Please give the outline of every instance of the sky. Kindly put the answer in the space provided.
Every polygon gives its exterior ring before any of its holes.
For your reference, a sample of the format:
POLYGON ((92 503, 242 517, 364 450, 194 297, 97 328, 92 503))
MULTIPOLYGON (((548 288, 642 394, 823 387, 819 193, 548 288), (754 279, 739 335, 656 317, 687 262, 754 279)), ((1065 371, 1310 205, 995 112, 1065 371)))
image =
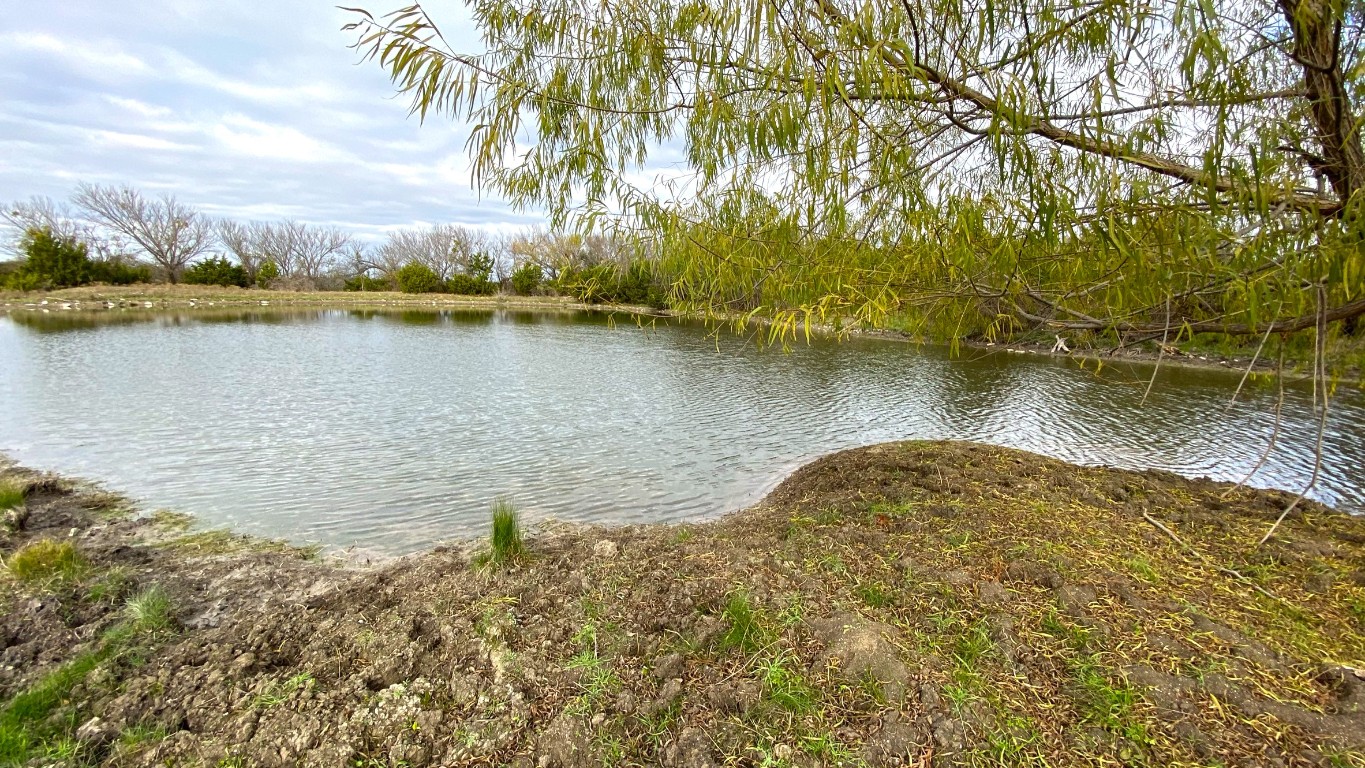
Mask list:
MULTIPOLYGON (((136 3, 105 0, 7 0, 0 30, 0 204, 42 195, 65 201, 79 182, 131 185, 152 194, 170 194, 212 216, 251 220, 293 219, 339 226, 368 240, 396 228, 441 222, 506 231, 544 222, 540 211, 520 211, 472 189, 464 145, 469 128, 435 115, 424 124, 408 114, 408 101, 394 96, 385 72, 347 47, 355 37, 340 28, 353 17, 331 3, 314 0, 142 0, 136 3)), ((428 4, 456 48, 478 50, 478 36, 457 0, 428 4)), ((377 14, 402 3, 392 0, 386 5, 361 4, 377 14)))

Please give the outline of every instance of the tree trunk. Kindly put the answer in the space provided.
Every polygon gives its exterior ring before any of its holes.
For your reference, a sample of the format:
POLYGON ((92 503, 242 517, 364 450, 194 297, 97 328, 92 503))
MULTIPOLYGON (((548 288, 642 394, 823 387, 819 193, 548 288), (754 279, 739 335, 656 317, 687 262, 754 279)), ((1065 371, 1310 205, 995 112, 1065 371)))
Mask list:
POLYGON ((1365 152, 1362 148, 1360 134, 1344 84, 1340 43, 1343 10, 1332 0, 1279 0, 1279 4, 1292 31, 1294 40, 1292 56, 1304 71, 1304 83, 1322 154, 1321 163, 1314 162, 1315 169, 1327 178, 1344 208, 1365 185, 1365 152))

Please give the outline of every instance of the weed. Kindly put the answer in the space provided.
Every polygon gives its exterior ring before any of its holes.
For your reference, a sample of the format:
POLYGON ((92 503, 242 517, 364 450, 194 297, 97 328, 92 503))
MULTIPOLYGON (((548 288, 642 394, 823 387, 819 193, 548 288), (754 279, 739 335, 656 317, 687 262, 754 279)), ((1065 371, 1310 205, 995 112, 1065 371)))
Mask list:
POLYGON ((673 535, 672 539, 674 543, 681 544, 691 540, 694 536, 694 530, 689 526, 680 526, 673 535))
POLYGON ((20 582, 30 585, 48 585, 76 582, 88 572, 89 564, 70 541, 57 541, 46 539, 29 544, 14 554, 5 565, 8 570, 20 582))
POLYGON ((263 691, 253 698, 251 705, 253 709, 266 710, 276 707, 288 701, 292 694, 299 690, 306 689, 314 685, 314 679, 311 674, 304 672, 295 675, 282 682, 273 680, 263 691))
POLYGON ((985 622, 978 622, 961 635, 954 645, 952 655, 958 664, 967 669, 973 669, 978 661, 992 650, 993 643, 989 635, 989 630, 985 622))
POLYGON ((169 734, 165 728, 158 726, 135 725, 124 729, 119 735, 119 745, 126 749, 134 750, 145 745, 164 740, 169 734))
POLYGON ((791 658, 785 652, 760 664, 757 669, 766 696, 781 708, 794 714, 805 714, 815 709, 818 703, 817 694, 790 662, 791 658))
POLYGON ((492 504, 491 562, 500 564, 518 561, 525 556, 526 551, 516 509, 507 501, 500 498, 492 504))
POLYGON ((801 594, 795 594, 787 598, 783 607, 777 618, 780 625, 784 628, 790 628, 801 623, 804 617, 805 607, 801 594))
POLYGON ((1060 616, 1055 610, 1051 610, 1042 618, 1041 627, 1045 632, 1061 640, 1074 650, 1079 651, 1085 650, 1089 641, 1090 631, 1083 627, 1068 624, 1062 621, 1060 616))
POLYGON ((1136 720, 1133 711, 1139 697, 1125 682, 1111 683, 1098 662, 1092 657, 1085 657, 1071 664, 1072 675, 1079 689, 1078 703, 1083 719, 1113 732, 1119 733, 1137 744, 1145 744, 1150 741, 1144 725, 1136 720))
POLYGON ((27 485, 14 480, 0 481, 0 511, 22 506, 25 502, 27 485))
POLYGON ((811 735, 804 735, 800 737, 801 748, 808 754, 819 758, 823 758, 826 763, 833 765, 863 765, 862 761, 858 757, 850 748, 836 739, 832 734, 826 733, 811 735))
POLYGON ((600 710, 605 701, 618 690, 621 684, 620 678, 607 662, 597 655, 595 633, 590 646, 585 648, 568 662, 567 668, 578 670, 583 674, 578 683, 580 695, 570 703, 567 710, 575 714, 586 715, 600 710))
POLYGON ((879 609, 891 606, 895 601, 894 595, 883 585, 875 582, 857 586, 854 591, 868 606, 879 609))
POLYGON ((966 680, 946 685, 942 689, 944 695, 948 700, 956 714, 961 715, 967 704, 976 698, 976 694, 971 685, 963 684, 966 680))
POLYGON ((185 531, 193 525, 194 518, 190 515, 165 509, 158 509, 150 514, 149 518, 153 525, 159 528, 170 531, 185 531))
POLYGON ((114 566, 101 573, 86 589, 86 599, 95 603, 107 602, 112 603, 124 598, 132 588, 134 582, 130 570, 121 566, 114 566))
POLYGON ((1135 575, 1144 581, 1151 583, 1155 583, 1159 581, 1159 575, 1148 559, 1139 555, 1128 558, 1124 561, 1124 565, 1135 575))
POLYGON ((992 731, 987 735, 985 749, 990 764, 1013 766, 1037 765, 1044 766, 1048 764, 1046 758, 1040 752, 1042 737, 1030 719, 1011 714, 1005 718, 1001 728, 992 731))
POLYGON ((741 590, 735 590, 728 595, 721 615, 729 626, 720 643, 722 649, 736 648, 747 654, 754 653, 770 642, 769 633, 761 624, 760 616, 751 604, 747 593, 741 590))
POLYGON ((62 750, 65 739, 51 732, 50 716, 69 696, 72 689, 118 648, 115 644, 106 643, 98 650, 85 652, 44 677, 33 686, 17 695, 0 711, 0 765, 24 764, 35 750, 42 750, 42 754, 48 754, 52 749, 62 750))
POLYGON ((967 546, 971 541, 971 531, 965 531, 963 532, 950 534, 945 537, 945 541, 948 546, 953 549, 961 549, 967 546))
POLYGON ((152 586, 129 598, 125 606, 124 612, 133 631, 145 633, 158 633, 170 630, 173 626, 174 620, 171 602, 164 590, 157 586, 152 586))

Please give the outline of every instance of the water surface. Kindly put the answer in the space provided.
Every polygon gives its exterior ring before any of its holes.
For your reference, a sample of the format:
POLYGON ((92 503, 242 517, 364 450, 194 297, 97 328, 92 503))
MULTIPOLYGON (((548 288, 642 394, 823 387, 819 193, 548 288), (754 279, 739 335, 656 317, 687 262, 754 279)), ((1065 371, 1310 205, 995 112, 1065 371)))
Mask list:
MULTIPOLYGON (((148 505, 188 511, 213 524, 295 540, 402 553, 483 531, 491 499, 504 495, 530 516, 612 523, 701 519, 749 505, 798 465, 832 450, 902 438, 959 438, 1024 448, 1079 463, 1173 470, 1188 475, 1238 480, 1258 461, 1272 430, 1275 387, 1255 384, 1229 409, 1238 373, 1165 366, 1145 404, 1141 404, 1151 367, 1106 367, 1099 376, 1066 359, 974 351, 951 357, 945 350, 868 339, 764 349, 688 321, 647 326, 587 313, 327 310, 160 313, 17 313, 0 319, 0 450, 25 464, 101 480, 148 505)), ((1360 465, 1365 405, 1355 393, 1336 397, 1324 445, 1325 467, 1315 497, 1356 512, 1365 506, 1365 469, 1360 465)), ((1288 392, 1279 442, 1253 484, 1299 490, 1311 476, 1315 425, 1309 387, 1293 385, 1288 392)))

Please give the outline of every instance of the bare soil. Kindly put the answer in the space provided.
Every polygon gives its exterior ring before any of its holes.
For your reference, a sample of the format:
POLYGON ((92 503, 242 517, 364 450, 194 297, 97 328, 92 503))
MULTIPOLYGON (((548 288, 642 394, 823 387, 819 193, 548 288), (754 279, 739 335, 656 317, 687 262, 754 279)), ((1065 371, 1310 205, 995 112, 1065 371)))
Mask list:
POLYGON ((37 739, 14 764, 139 766, 660 765, 667 766, 1128 765, 1365 765, 1365 521, 1303 503, 1264 547, 1254 545, 1289 497, 1165 474, 1078 467, 1024 452, 972 444, 908 442, 835 453, 798 470, 758 506, 706 523, 679 526, 549 527, 528 537, 528 557, 506 565, 480 564, 473 544, 361 568, 270 542, 185 530, 179 519, 137 517, 118 496, 11 468, 0 475, 28 481, 27 516, 13 515, 1 545, 7 563, 25 545, 44 538, 72 540, 92 565, 80 579, 38 587, 0 575, 0 722, 14 721, 15 701, 47 683, 125 615, 120 598, 96 587, 117 573, 125 596, 154 583, 171 595, 177 625, 101 662, 71 685, 43 722, 20 724, 37 739))

